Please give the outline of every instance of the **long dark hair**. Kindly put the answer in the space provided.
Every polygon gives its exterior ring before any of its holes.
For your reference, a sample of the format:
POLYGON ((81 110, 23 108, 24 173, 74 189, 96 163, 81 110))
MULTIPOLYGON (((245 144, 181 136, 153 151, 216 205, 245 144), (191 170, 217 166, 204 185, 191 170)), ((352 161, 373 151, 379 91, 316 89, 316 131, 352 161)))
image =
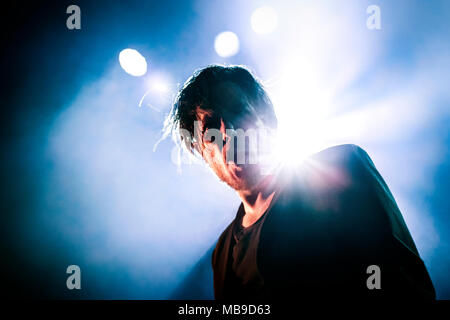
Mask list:
POLYGON ((220 118, 225 122, 227 128, 234 129, 242 129, 263 127, 273 129, 277 128, 277 120, 272 103, 262 85, 252 73, 245 66, 229 66, 211 65, 204 68, 198 69, 185 83, 177 95, 172 108, 164 123, 163 138, 171 134, 175 141, 183 142, 189 151, 193 153, 192 139, 186 139, 181 133, 182 129, 194 137, 194 123, 197 119, 197 112, 198 108, 209 111, 212 115, 209 119, 208 128, 220 128, 220 118))

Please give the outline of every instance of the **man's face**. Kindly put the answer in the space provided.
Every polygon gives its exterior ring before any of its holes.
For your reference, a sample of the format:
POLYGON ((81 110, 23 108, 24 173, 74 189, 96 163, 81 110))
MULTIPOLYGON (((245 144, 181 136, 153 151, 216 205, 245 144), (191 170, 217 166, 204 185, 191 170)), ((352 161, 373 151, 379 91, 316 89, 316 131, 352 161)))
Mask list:
MULTIPOLYGON (((261 179, 260 169, 257 163, 253 164, 236 162, 234 157, 229 159, 226 157, 232 154, 237 154, 236 144, 231 142, 232 137, 227 135, 227 129, 222 118, 220 118, 220 128, 209 128, 204 123, 208 123, 207 119, 212 116, 210 112, 198 109, 197 112, 198 125, 196 134, 200 141, 198 148, 203 158, 217 176, 224 182, 237 191, 251 190, 256 186, 261 179), (215 129, 216 132, 220 131, 219 138, 223 141, 217 141, 218 136, 211 139, 210 129, 215 129), (230 148, 234 148, 234 150, 230 153, 230 148)), ((246 150, 242 150, 239 152, 246 152, 246 150)))

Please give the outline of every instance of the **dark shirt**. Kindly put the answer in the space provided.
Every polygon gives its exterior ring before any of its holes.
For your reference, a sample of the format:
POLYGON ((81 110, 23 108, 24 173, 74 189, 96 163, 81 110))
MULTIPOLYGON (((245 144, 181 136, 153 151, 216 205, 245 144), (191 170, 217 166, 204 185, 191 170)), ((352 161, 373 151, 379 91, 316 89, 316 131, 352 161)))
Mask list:
POLYGON ((264 281, 258 269, 257 262, 257 251, 261 228, 268 213, 267 211, 254 223, 250 226, 246 228, 242 227, 242 222, 245 212, 242 202, 237 213, 233 229, 233 240, 231 260, 231 267, 229 276, 235 287, 233 290, 239 293, 239 299, 244 299, 247 297, 251 297, 255 299, 266 298, 266 294, 265 290, 264 281))
POLYGON ((295 170, 283 168, 277 176, 276 183, 280 188, 269 209, 256 223, 246 229, 242 228, 243 207, 241 203, 237 216, 221 235, 212 256, 215 298, 236 300, 265 298, 274 299, 375 297, 400 298, 409 297, 431 299, 435 297, 434 288, 401 214, 389 189, 364 150, 354 145, 344 145, 327 149, 311 157, 295 170), (369 291, 366 281, 369 276, 366 269, 371 265, 380 266, 382 289, 369 291))

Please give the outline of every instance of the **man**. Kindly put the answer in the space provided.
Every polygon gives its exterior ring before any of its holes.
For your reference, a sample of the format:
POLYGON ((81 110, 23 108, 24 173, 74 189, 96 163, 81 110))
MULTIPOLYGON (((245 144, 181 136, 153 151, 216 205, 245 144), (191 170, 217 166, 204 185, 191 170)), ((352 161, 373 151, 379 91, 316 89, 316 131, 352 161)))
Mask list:
MULTIPOLYGON (((391 193, 366 152, 354 145, 336 146, 317 153, 301 163, 295 170, 278 165, 272 165, 270 170, 260 162, 248 161, 255 150, 247 143, 238 145, 232 132, 255 130, 273 132, 278 124, 271 101, 261 85, 247 69, 239 66, 226 67, 214 65, 197 71, 181 89, 166 123, 166 133, 172 133, 194 154, 200 155, 218 177, 236 191, 242 202, 234 219, 219 238, 212 257, 215 299, 288 299, 330 297, 366 297, 435 299, 433 285, 400 212, 391 193)), ((260 154, 267 160, 273 150, 265 148, 260 154)), ((292 148, 299 148, 294 137, 291 142, 292 148)), ((265 147, 271 139, 262 139, 265 147)))

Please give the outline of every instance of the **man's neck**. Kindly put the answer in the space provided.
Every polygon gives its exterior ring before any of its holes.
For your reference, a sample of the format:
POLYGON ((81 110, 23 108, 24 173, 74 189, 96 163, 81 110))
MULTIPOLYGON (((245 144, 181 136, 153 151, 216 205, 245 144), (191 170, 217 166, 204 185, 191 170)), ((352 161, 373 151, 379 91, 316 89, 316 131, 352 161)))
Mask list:
POLYGON ((246 228, 254 224, 266 211, 270 205, 272 201, 275 194, 275 189, 272 182, 274 176, 268 176, 259 184, 251 190, 242 190, 238 191, 238 194, 241 199, 242 200, 245 212, 242 222, 242 226, 246 228))

